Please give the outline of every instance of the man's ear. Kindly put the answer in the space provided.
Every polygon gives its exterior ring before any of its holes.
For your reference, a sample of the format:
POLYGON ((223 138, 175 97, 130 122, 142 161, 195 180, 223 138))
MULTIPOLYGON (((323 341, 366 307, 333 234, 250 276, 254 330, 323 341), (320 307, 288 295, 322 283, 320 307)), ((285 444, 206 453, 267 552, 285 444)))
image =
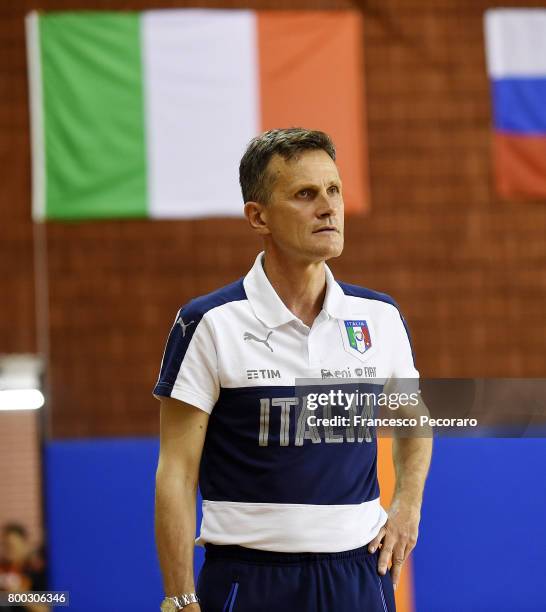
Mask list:
POLYGON ((267 225, 267 213, 266 206, 258 202, 249 201, 245 203, 244 209, 244 213, 252 229, 256 231, 260 235, 266 235, 271 233, 267 225))

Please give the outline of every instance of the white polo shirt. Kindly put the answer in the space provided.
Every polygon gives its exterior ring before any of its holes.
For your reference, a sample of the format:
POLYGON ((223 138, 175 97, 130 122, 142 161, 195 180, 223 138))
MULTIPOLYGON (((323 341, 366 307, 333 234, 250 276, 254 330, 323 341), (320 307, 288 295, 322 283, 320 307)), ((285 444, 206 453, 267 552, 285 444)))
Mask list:
POLYGON ((264 273, 261 252, 247 276, 210 294, 192 300, 177 313, 166 346, 154 395, 175 398, 207 412, 210 416, 200 468, 199 482, 203 501, 203 515, 198 543, 233 544, 264 550, 287 552, 337 552, 361 547, 374 538, 388 517, 379 502, 376 439, 350 428, 310 427, 305 399, 296 387, 296 379, 380 379, 388 383, 401 378, 417 378, 407 329, 394 301, 387 295, 336 281, 326 265, 327 288, 323 308, 310 329, 284 305, 264 273))

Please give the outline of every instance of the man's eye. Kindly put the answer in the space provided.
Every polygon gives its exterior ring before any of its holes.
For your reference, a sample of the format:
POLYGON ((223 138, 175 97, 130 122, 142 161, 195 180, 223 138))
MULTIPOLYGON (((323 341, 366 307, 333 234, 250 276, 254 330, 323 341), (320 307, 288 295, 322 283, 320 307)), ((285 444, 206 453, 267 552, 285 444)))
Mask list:
POLYGON ((334 185, 330 187, 329 190, 330 193, 339 193, 339 187, 334 185))
POLYGON ((305 189, 298 192, 298 194, 299 196, 305 198, 310 197, 311 195, 311 190, 307 189, 305 189))

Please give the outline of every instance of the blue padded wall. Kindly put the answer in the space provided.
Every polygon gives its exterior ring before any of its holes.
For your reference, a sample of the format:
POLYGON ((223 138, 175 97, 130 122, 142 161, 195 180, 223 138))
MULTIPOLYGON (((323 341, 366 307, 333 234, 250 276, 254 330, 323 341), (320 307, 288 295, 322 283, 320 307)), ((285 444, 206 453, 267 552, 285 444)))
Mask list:
POLYGON ((546 464, 546 444, 544 439, 465 439, 445 438, 435 440, 432 466, 426 489, 419 540, 413 555, 416 612, 543 612, 546 608, 546 483, 544 475, 546 464))
MULTIPOLYGON (((426 490, 419 541, 413 555, 416 612, 514 612, 546 611, 546 547, 546 488, 542 473, 546 464, 546 445, 543 439, 453 439, 436 439, 431 471, 426 490)), ((154 539, 153 520, 155 473, 159 448, 157 439, 101 439, 54 442, 47 444, 45 455, 46 501, 51 589, 71 591, 71 610, 78 612, 115 612, 156 610, 163 595, 154 539)), ((202 549, 196 549, 196 574, 202 564, 202 549)))
MULTIPOLYGON (((45 447, 46 502, 49 567, 52 590, 70 590, 70 610, 77 612, 100 612, 148 611, 158 609, 163 594, 154 538, 154 498, 155 476, 159 448, 158 439, 95 439, 87 440, 52 442, 45 447)), ((202 549, 197 549, 196 572, 202 563, 202 549)))

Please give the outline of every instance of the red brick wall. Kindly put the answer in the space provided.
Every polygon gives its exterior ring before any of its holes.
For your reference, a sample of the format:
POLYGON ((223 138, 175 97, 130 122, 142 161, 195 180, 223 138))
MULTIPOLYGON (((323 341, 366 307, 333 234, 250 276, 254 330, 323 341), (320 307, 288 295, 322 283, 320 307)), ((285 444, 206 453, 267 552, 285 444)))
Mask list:
MULTIPOLYGON (((482 17, 484 8, 515 3, 472 0, 377 0, 364 3, 368 130, 373 211, 366 217, 348 219, 346 253, 332 265, 338 277, 390 293, 398 300, 412 330, 420 371, 429 376, 542 376, 546 374, 546 243, 546 203, 513 204, 498 202, 491 188, 490 151, 490 105, 483 50, 482 17)), ((47 226, 50 321, 52 423, 55 437, 157 433, 157 406, 150 393, 158 371, 165 338, 177 308, 190 297, 213 289, 245 273, 259 246, 242 221, 106 222, 47 226)), ((2 295, 0 352, 36 350, 34 304, 28 130, 23 15, 32 8, 131 8, 184 6, 185 2, 77 2, 45 0, 38 2, 4 2, 0 8, 0 287, 2 295)), ((304 8, 340 8, 357 6, 341 0, 314 2, 298 2, 304 8)), ((254 8, 289 7, 288 1, 246 4, 254 8)), ((199 2, 201 6, 238 6, 242 4, 199 2)), ((525 6, 541 6, 543 2, 526 0, 525 6)))

